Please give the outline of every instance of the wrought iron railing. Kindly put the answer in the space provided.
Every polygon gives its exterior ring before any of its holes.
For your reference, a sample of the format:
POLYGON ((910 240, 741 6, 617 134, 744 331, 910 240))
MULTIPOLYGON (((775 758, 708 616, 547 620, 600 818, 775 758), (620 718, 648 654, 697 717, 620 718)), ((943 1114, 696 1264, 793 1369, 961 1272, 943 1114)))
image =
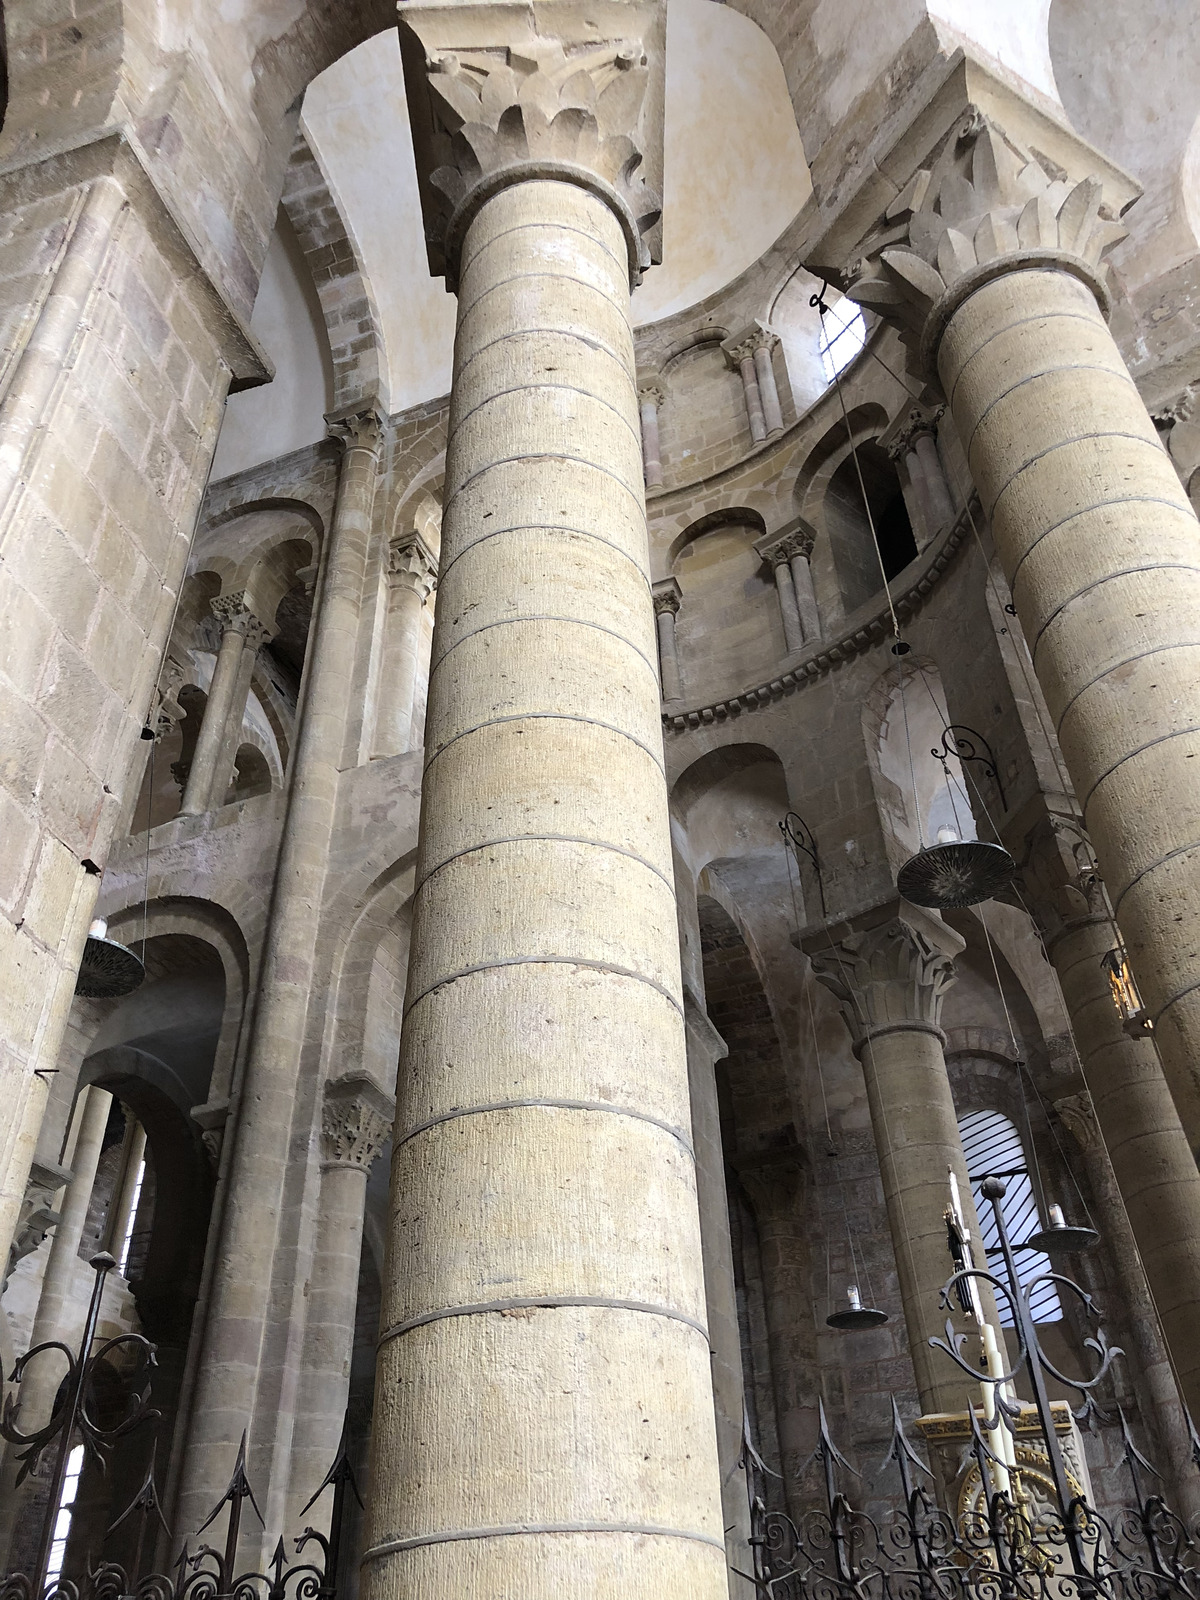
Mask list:
MULTIPOLYGON (((994 1213, 1003 1256, 1004 1278, 970 1264, 955 1272, 942 1291, 942 1306, 967 1303, 972 1280, 985 1282, 1012 1305, 1018 1350, 1007 1370, 993 1373, 994 1407, 969 1408, 966 1421, 977 1492, 949 1511, 934 1497, 932 1473, 910 1442, 893 1399, 892 1439, 873 1487, 894 1497, 891 1508, 875 1517, 856 1507, 844 1487, 847 1474, 857 1475, 832 1439, 822 1404, 817 1445, 809 1464, 821 1475, 819 1503, 798 1521, 766 1505, 762 1462, 749 1450, 745 1462, 751 1485, 753 1572, 743 1573, 768 1600, 1138 1600, 1200 1600, 1200 1526, 1185 1523, 1148 1484, 1157 1474, 1135 1443, 1125 1417, 1120 1415, 1130 1502, 1107 1516, 1092 1506, 1064 1456, 1046 1384, 1047 1375, 1076 1394, 1075 1420, 1091 1424, 1099 1414, 1094 1393, 1120 1351, 1109 1346, 1099 1326, 1085 1343, 1097 1359, 1093 1372, 1073 1378, 1051 1364, 1039 1342, 1030 1302, 1040 1282, 1051 1281, 1097 1316, 1092 1299, 1069 1278, 1052 1272, 1021 1284, 1001 1208, 1004 1180, 990 1176, 980 1186, 994 1213), (1032 1406, 1014 1401, 1010 1385, 1022 1374, 1033 1397, 1032 1406), (1009 1449, 999 1429, 1013 1442, 1032 1433, 1036 1443, 1009 1449)), ((965 1338, 948 1319, 945 1340, 931 1340, 978 1385, 981 1373, 962 1356, 965 1338)), ((1190 1418, 1193 1467, 1200 1472, 1200 1442, 1190 1418)))
POLYGON ((339 1564, 344 1553, 350 1495, 362 1505, 347 1447, 345 1428, 333 1463, 301 1513, 302 1517, 327 1490, 333 1490, 328 1535, 309 1525, 293 1543, 294 1559, 289 1560, 287 1546, 280 1536, 266 1571, 237 1566, 244 1503, 248 1500, 261 1526, 263 1521, 246 1472, 246 1438, 243 1434, 230 1482, 197 1534, 197 1539, 226 1519, 221 1543, 184 1545, 170 1573, 145 1570, 161 1533, 169 1537, 156 1482, 154 1452, 140 1488, 81 1562, 75 1551, 70 1568, 82 1576, 49 1574, 50 1558, 70 1451, 81 1444, 86 1461, 105 1470, 117 1440, 160 1418, 150 1405, 150 1375, 155 1363, 155 1346, 142 1335, 129 1333, 102 1341, 93 1351, 105 1279, 116 1264, 112 1256, 103 1252, 90 1259, 95 1278, 83 1333, 77 1351, 56 1340, 37 1345, 17 1362, 10 1377, 17 1386, 33 1361, 56 1350, 67 1359, 68 1372, 58 1389, 50 1420, 27 1435, 20 1430, 18 1393, 8 1393, 0 1421, 0 1433, 16 1451, 18 1489, 47 1451, 54 1451, 48 1498, 33 1571, 0 1574, 0 1600, 336 1600, 339 1564), (94 1398, 100 1366, 120 1351, 129 1358, 123 1415, 111 1425, 101 1425, 94 1398), (127 1565, 104 1559, 104 1546, 122 1528, 135 1553, 127 1565))

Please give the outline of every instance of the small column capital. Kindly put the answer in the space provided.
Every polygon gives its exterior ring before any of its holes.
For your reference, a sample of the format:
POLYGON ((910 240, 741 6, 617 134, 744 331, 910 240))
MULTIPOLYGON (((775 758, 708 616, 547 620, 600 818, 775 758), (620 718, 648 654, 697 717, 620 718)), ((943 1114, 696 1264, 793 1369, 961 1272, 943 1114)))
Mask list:
POLYGON ((217 596, 210 601, 210 608, 218 622, 222 636, 228 632, 239 634, 243 637, 246 649, 256 650, 272 637, 272 632, 254 613, 248 603, 247 591, 242 590, 217 596))
POLYGON ((430 271, 456 287, 461 246, 471 219, 488 199, 510 184, 542 177, 575 183, 602 196, 622 224, 629 250, 631 283, 661 257, 661 193, 665 15, 663 0, 604 0, 600 7, 582 8, 573 0, 540 0, 536 6, 494 2, 447 4, 410 0, 399 9, 400 38, 430 271))
POLYGON ((656 616, 666 612, 677 614, 681 606, 682 593, 677 580, 673 576, 652 584, 653 605, 656 616))
POLYGON ((805 1152, 798 1144, 786 1144, 757 1151, 733 1154, 731 1163, 758 1206, 769 1212, 793 1218, 804 1195, 809 1175, 809 1163, 805 1152))
POLYGON ((765 560, 773 567, 786 564, 797 558, 810 560, 815 540, 815 530, 803 528, 790 531, 777 538, 760 541, 756 546, 765 560))
POLYGON ((387 569, 389 585, 393 589, 408 588, 419 595, 423 602, 436 586, 437 562, 419 533, 412 531, 395 538, 389 546, 387 569))
POLYGON ((975 62, 962 80, 958 112, 947 125, 946 113, 902 130, 891 150, 873 154, 874 172, 900 173, 889 195, 876 176, 864 181, 815 242, 809 264, 834 275, 850 298, 892 323, 910 349, 914 371, 935 376, 937 351, 944 329, 962 301, 983 284, 1014 269, 1049 266, 1083 279, 1104 309, 1109 304, 1100 265, 1107 252, 1127 234, 1118 217, 1140 192, 1133 180, 1063 126, 1053 122, 1031 103, 1017 100, 975 62))
POLYGON ((812 973, 838 998, 858 1055, 866 1041, 887 1033, 916 1030, 941 1034, 940 1020, 943 997, 957 976, 949 948, 962 949, 963 941, 946 926, 944 940, 904 917, 895 916, 880 925, 852 934, 838 945, 811 950, 812 973))
POLYGON ((880 442, 891 459, 896 460, 914 451, 919 437, 926 435, 936 439, 937 427, 945 411, 944 404, 935 407, 914 406, 895 421, 882 437, 880 442))
POLYGON ((1027 847, 1020 871, 1026 900, 1047 946, 1069 929, 1091 921, 1111 922, 1111 911, 1091 841, 1081 820, 1075 816, 1049 810, 1027 836, 1027 847))
POLYGON ((661 407, 666 398, 666 387, 662 378, 658 376, 639 378, 637 388, 639 405, 648 401, 653 403, 656 408, 661 407))
POLYGON ((322 1108, 321 1147, 322 1169, 346 1167, 367 1171, 378 1156, 391 1133, 396 1103, 367 1073, 359 1071, 345 1074, 326 1083, 322 1108))
POLYGON ((725 357, 727 366, 734 371, 740 370, 742 363, 748 360, 752 360, 756 346, 754 336, 757 330, 750 330, 744 333, 723 341, 720 347, 725 357))
POLYGON ((330 414, 325 418, 328 437, 341 442, 345 453, 355 449, 365 449, 378 456, 382 445, 386 420, 380 411, 372 404, 343 415, 330 414))
POLYGON ((1054 1107, 1061 1120, 1083 1151, 1089 1151, 1101 1145, 1101 1134, 1090 1094, 1085 1092, 1067 1096, 1054 1101, 1054 1107))

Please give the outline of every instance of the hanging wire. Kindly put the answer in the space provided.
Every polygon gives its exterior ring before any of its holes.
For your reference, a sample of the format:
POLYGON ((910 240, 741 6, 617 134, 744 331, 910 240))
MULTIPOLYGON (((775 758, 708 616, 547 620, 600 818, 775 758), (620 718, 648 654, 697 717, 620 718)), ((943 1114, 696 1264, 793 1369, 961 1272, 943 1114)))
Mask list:
POLYGON ((155 757, 158 737, 156 733, 150 747, 148 767, 148 786, 146 828, 146 841, 144 871, 142 931, 142 963, 145 967, 148 924, 148 908, 151 846, 151 824, 154 802, 155 770, 155 757))

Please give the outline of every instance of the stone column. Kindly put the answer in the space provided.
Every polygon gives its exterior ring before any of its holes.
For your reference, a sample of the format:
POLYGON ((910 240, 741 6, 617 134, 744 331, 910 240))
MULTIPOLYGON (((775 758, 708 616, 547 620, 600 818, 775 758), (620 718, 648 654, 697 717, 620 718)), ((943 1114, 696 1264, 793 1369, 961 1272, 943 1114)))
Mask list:
POLYGON ((1031 107, 1005 101, 1003 135, 974 107, 887 208, 886 235, 843 240, 867 265, 855 272, 850 295, 901 322, 925 372, 936 371, 952 411, 1146 1006, 1165 1069, 1194 1150, 1200 1143, 1200 1129, 1191 1113, 1200 1083, 1200 791, 1190 762, 1200 754, 1200 531, 1197 519, 1106 324, 1107 295, 1098 262, 1125 231, 1112 219, 1136 193, 1130 180, 1031 107), (1051 180, 1032 152, 1052 126, 1063 178, 1051 180))
MULTIPOLYGON (((329 1081, 325 1086, 320 1137, 321 1180, 295 1425, 292 1437, 288 1527, 299 1527, 301 1510, 318 1487, 336 1454, 348 1399, 356 1315, 367 1176, 391 1132, 395 1101, 364 1072, 354 1072, 329 1081)), ((326 1533, 329 1505, 323 1501, 310 1515, 326 1533)))
POLYGON ((392 1227, 382 1310, 364 1570, 364 1600, 399 1594, 713 1600, 727 1592, 657 679, 629 295, 659 203, 640 174, 658 175, 662 7, 622 4, 620 39, 597 37, 595 13, 546 0, 525 8, 405 5, 399 22, 432 267, 458 286, 458 312, 426 768, 392 1173, 392 1227))
POLYGON ((762 407, 767 439, 776 437, 783 431, 783 420, 773 360, 773 352, 779 341, 778 336, 769 330, 760 328, 752 340, 755 370, 762 407))
POLYGON ((663 486, 663 478, 659 429, 659 410, 665 398, 665 388, 658 378, 639 383, 638 396, 642 442, 645 486, 647 490, 658 489, 663 486))
POLYGON ((769 546, 765 553, 766 557, 772 568, 777 589, 784 631, 786 652, 790 654, 802 648, 804 641, 804 632, 800 617, 794 584, 787 540, 779 540, 769 546))
POLYGON ((921 467, 927 490, 929 505, 935 533, 948 525, 955 513, 936 441, 936 428, 945 408, 937 408, 925 424, 917 428, 913 436, 915 453, 921 467))
POLYGON ((755 352, 758 330, 754 329, 736 339, 725 341, 721 347, 729 367, 739 372, 742 380, 747 411, 752 438, 755 444, 765 441, 768 433, 755 363, 755 352))
POLYGON ((1166 1336, 1190 1405, 1200 1415, 1200 1177, 1152 1039, 1129 1037, 1117 1013, 1102 960, 1117 942, 1107 898, 1086 834, 1077 819, 1050 813, 1033 832, 1023 873, 1024 885, 1061 987, 1085 1079, 1124 1208, 1166 1336))
POLYGON ((943 1336, 947 1313, 939 1304, 939 1292, 953 1271, 944 1217, 950 1198, 948 1171, 955 1171, 977 1255, 982 1260, 982 1247, 943 1053, 944 1036, 939 1026, 942 996, 956 976, 948 950, 962 950, 962 941, 951 929, 908 909, 869 931, 855 933, 835 947, 811 951, 814 973, 839 999, 865 1078, 918 1393, 925 1413, 962 1411, 965 1379, 948 1357, 930 1348, 929 1339, 943 1336))
POLYGON ((1192 1517, 1200 1507, 1200 1485, 1196 1485, 1190 1438, 1179 1389, 1175 1382, 1156 1307, 1122 1194, 1099 1126, 1091 1096, 1086 1092, 1057 1099, 1055 1110, 1080 1147, 1098 1214, 1096 1221, 1116 1266, 1130 1340, 1134 1347, 1130 1354, 1134 1375, 1142 1380, 1153 1404, 1143 1421, 1155 1438, 1167 1478, 1175 1481, 1168 1497, 1184 1517, 1192 1517))
POLYGON ((809 1245, 810 1220, 805 1213, 806 1174, 800 1151, 793 1149, 735 1157, 734 1163, 753 1204, 763 1270, 767 1327, 784 1492, 789 1512, 797 1522, 810 1504, 801 1485, 802 1470, 816 1444, 818 1419, 817 1355, 809 1245))
POLYGON ((210 605, 220 624, 221 633, 219 649, 199 734, 188 773, 180 810, 181 815, 203 815, 220 797, 213 794, 218 765, 230 722, 236 714, 239 725, 245 713, 245 697, 250 683, 241 670, 243 649, 255 650, 270 635, 246 604, 246 591, 216 597, 210 605))
MULTIPOLYGON (((75 1281, 83 1267, 79 1252, 112 1101, 110 1092, 91 1085, 82 1091, 70 1180, 49 1250, 28 1348, 54 1338, 70 1344, 75 1330, 67 1314, 75 1281)), ((16 1423, 25 1434, 45 1425, 52 1415, 55 1397, 66 1371, 65 1358, 50 1353, 32 1362, 17 1391, 20 1407, 16 1423)), ((0 1551, 6 1551, 32 1485, 23 1490, 15 1484, 20 1465, 16 1459, 16 1446, 7 1446, 0 1486, 0 1551)))
POLYGON ((908 479, 908 489, 905 498, 918 549, 923 551, 951 516, 949 493, 942 470, 933 431, 945 408, 913 407, 889 427, 882 440, 889 456, 896 463, 902 463, 908 479))
POLYGON ((420 661, 421 627, 425 603, 433 589, 436 576, 436 562, 419 533, 413 531, 393 541, 389 549, 387 574, 388 602, 383 667, 379 688, 379 708, 373 754, 380 757, 402 753, 411 747, 413 705, 420 661))
POLYGON ((677 579, 668 578, 653 585, 653 602, 656 626, 662 699, 666 701, 678 700, 682 695, 682 681, 677 649, 676 618, 680 608, 682 595, 677 579))
POLYGON ((285 1177, 295 1149, 294 1115, 304 1117, 301 1140, 310 1139, 311 1102, 301 1091, 301 1063, 316 954, 319 915, 332 838, 339 773, 353 693, 355 661, 383 423, 371 407, 330 423, 330 432, 345 443, 337 495, 322 568, 271 914, 264 941, 263 964, 229 1171, 228 1196, 204 1334, 174 1527, 193 1530, 204 1520, 228 1478, 230 1453, 249 1426, 252 1476, 257 1484, 272 1484, 282 1467, 291 1415, 279 1389, 286 1377, 286 1361, 272 1348, 302 1312, 289 1271, 297 1219, 285 1206, 285 1177))
POLYGON ((715 1066, 729 1051, 685 980, 686 1041, 689 1073, 692 1133, 695 1151, 707 1318, 712 1355, 713 1394, 731 1600, 755 1600, 753 1584, 734 1575, 752 1570, 749 1486, 743 1456, 746 1413, 741 1341, 731 1237, 725 1159, 715 1066))

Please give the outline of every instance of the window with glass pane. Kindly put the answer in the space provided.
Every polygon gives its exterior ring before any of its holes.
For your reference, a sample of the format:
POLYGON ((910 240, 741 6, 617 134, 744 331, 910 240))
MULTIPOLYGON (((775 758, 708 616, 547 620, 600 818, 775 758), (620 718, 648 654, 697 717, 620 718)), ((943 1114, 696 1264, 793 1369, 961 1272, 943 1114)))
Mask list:
MULTIPOLYGON (((1008 1189, 1000 1205, 1011 1244, 1018 1246, 1041 1226, 1022 1143, 1015 1125, 1000 1112, 987 1110, 965 1114, 958 1122, 989 1267, 1002 1282, 1005 1278, 998 1232, 991 1204, 982 1198, 978 1186, 988 1175, 1004 1178, 1008 1189)), ((1033 1292, 1031 1306, 1034 1323, 1050 1323, 1062 1320, 1062 1307, 1055 1284, 1042 1282, 1033 1292)), ((1042 1252, 1015 1250, 1018 1278, 1022 1285, 1053 1270, 1049 1258, 1042 1252)), ((1005 1295, 997 1295, 1001 1326, 1014 1326, 1013 1314, 1005 1295)))
POLYGON ((68 1454, 66 1471, 57 1510, 46 1576, 49 1583, 55 1581, 61 1576, 84 1459, 84 1445, 77 1445, 68 1454))
POLYGON ((849 365, 865 345, 866 329, 862 312, 853 301, 843 297, 833 304, 823 318, 819 349, 826 379, 830 382, 849 365))

